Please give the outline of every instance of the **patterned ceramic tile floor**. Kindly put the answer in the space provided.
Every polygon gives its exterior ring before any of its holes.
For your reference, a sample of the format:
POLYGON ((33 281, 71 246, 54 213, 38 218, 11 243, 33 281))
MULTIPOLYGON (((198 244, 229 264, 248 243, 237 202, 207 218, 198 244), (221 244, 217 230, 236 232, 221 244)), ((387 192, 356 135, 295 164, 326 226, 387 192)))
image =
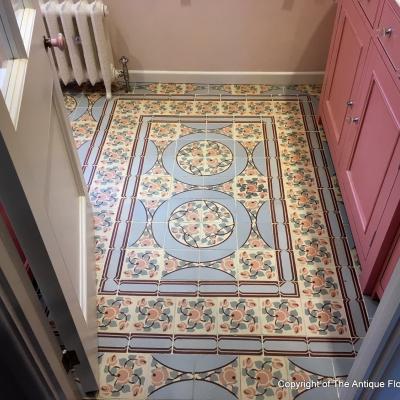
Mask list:
POLYGON ((336 387, 314 388, 310 390, 282 387, 285 382, 329 382, 346 376, 368 327, 368 318, 357 281, 357 257, 324 134, 315 117, 320 87, 311 85, 284 87, 265 85, 214 85, 141 83, 132 85, 132 94, 116 87, 114 100, 106 101, 100 88, 82 90, 65 88, 65 100, 95 215, 98 303, 99 361, 101 376, 99 398, 144 399, 320 399, 339 399, 336 387))

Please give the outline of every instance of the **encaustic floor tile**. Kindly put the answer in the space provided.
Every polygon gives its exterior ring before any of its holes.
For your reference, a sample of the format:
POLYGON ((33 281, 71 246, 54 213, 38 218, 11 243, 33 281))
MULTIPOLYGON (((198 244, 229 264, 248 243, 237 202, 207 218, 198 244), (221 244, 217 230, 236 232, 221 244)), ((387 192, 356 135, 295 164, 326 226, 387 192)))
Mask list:
MULTIPOLYGON (((354 357, 368 324, 362 303, 354 295, 358 289, 357 275, 343 270, 356 264, 356 254, 323 131, 314 119, 318 86, 306 85, 285 88, 268 85, 211 85, 142 83, 135 86, 136 94, 117 92, 113 101, 105 103, 103 93, 87 89, 81 94, 69 91, 65 96, 66 107, 70 114, 94 213, 98 289, 97 320, 102 349, 108 349, 100 358, 100 398, 175 399, 293 399, 301 393, 279 385, 281 381, 329 379, 334 375, 322 367, 321 357, 354 357), (135 348, 148 353, 131 353, 135 348)), ((332 364, 342 373, 341 363, 332 364)), ((310 399, 319 394, 310 390, 310 399)))

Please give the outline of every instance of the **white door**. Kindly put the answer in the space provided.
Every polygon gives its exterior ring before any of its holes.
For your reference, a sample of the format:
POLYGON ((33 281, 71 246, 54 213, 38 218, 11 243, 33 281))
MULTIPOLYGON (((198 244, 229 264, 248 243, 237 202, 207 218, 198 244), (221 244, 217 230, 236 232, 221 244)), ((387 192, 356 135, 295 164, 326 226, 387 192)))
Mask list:
POLYGON ((37 0, 1 0, 0 15, 3 28, 0 32, 2 48, 0 62, 3 61, 0 79, 3 94, 0 98, 0 132, 24 193, 43 245, 42 260, 37 254, 41 248, 39 243, 31 243, 35 233, 27 232, 29 224, 24 225, 19 203, 22 196, 17 196, 13 191, 2 188, 2 196, 18 237, 28 257, 33 272, 50 310, 50 318, 54 320, 66 349, 76 353, 79 363, 75 368, 85 391, 95 390, 97 378, 97 343, 96 332, 94 250, 91 209, 72 137, 71 130, 66 118, 60 85, 55 73, 50 51, 45 49, 43 37, 47 36, 37 0), (46 252, 50 267, 44 268, 46 252), (9 43, 9 53, 3 43, 9 43))

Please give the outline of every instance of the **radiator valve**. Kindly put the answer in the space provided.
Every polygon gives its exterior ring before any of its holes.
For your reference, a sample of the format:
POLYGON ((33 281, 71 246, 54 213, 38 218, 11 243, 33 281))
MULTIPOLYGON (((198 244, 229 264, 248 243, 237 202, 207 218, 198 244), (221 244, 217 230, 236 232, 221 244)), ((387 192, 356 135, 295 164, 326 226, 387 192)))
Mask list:
POLYGON ((123 77, 125 84, 125 91, 126 93, 130 92, 131 89, 130 88, 129 78, 128 65, 127 67, 128 61, 129 61, 127 57, 123 56, 119 60, 122 65, 122 70, 120 73, 120 77, 123 77))

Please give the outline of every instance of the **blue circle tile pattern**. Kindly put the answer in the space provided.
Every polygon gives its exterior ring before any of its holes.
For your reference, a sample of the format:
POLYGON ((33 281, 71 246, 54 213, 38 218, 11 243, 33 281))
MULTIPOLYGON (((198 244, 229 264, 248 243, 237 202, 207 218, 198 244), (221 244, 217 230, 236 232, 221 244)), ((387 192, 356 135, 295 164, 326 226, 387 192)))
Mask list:
POLYGON ((165 202, 158 208, 153 217, 152 226, 154 237, 158 244, 168 249, 169 254, 180 259, 195 262, 207 262, 216 260, 227 256, 231 254, 245 243, 251 231, 251 219, 245 207, 227 194, 211 190, 192 190, 173 196, 170 200, 165 202), (220 211, 231 215, 232 221, 229 234, 225 235, 224 240, 209 248, 204 246, 191 246, 181 240, 178 240, 176 234, 173 233, 162 224, 166 215, 171 222, 171 216, 181 207, 189 203, 196 204, 200 202, 206 202, 209 206, 217 204, 220 211))
MULTIPOLYGON (((244 147, 239 143, 222 134, 211 132, 197 132, 199 133, 190 134, 180 138, 165 148, 163 155, 163 164, 168 173, 172 175, 177 180, 187 184, 205 186, 221 184, 231 180, 245 169, 247 165, 247 153, 244 147), (229 150, 230 154, 234 155, 232 162, 228 162, 226 168, 222 168, 219 172, 217 167, 214 170, 215 174, 211 174, 212 170, 204 174, 188 172, 188 167, 186 163, 182 163, 182 156, 188 148, 189 143, 197 152, 200 145, 204 145, 206 141, 206 148, 211 148, 217 143, 220 148, 229 150)), ((199 161, 204 156, 198 156, 199 161)))

